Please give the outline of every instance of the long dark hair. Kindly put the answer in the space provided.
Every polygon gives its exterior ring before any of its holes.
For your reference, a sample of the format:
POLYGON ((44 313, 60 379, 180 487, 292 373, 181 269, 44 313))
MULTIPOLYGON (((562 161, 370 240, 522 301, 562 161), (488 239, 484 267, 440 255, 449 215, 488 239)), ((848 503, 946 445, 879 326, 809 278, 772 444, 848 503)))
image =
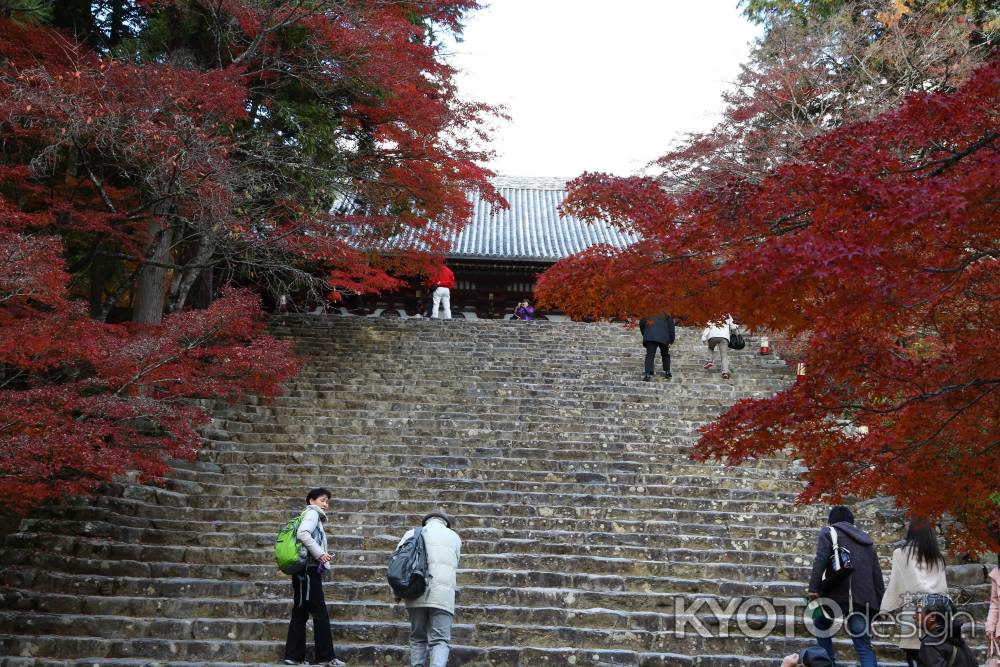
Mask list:
POLYGON ((929 569, 937 565, 944 567, 946 562, 939 545, 936 533, 930 522, 922 518, 914 518, 910 523, 907 530, 905 547, 908 559, 916 557, 917 563, 929 569))

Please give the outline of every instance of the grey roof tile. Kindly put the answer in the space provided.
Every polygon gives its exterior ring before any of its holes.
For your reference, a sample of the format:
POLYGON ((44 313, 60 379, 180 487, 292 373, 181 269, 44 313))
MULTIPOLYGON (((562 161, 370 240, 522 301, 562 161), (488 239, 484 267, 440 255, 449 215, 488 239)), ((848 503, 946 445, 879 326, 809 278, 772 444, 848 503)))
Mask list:
POLYGON ((605 222, 587 223, 575 217, 559 215, 558 207, 566 198, 565 180, 553 178, 497 177, 493 183, 510 205, 509 209, 491 213, 489 204, 482 200, 477 191, 469 194, 474 210, 473 218, 459 234, 452 236, 449 257, 538 261, 555 261, 579 252, 595 244, 605 243, 622 249, 638 240, 637 235, 624 233, 605 222))

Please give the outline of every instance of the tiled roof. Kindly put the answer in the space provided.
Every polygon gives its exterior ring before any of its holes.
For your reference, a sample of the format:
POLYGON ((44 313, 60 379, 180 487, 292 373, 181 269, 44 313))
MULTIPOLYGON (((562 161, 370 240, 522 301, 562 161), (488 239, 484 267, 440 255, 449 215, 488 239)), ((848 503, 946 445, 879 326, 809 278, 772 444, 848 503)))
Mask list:
POLYGON ((559 216, 558 206, 566 199, 565 179, 551 178, 496 177, 493 182, 509 205, 508 209, 493 213, 488 203, 480 199, 479 194, 474 192, 469 195, 474 207, 473 218, 458 235, 453 235, 449 257, 517 260, 528 261, 555 261, 597 244, 609 244, 622 249, 638 240, 635 235, 625 233, 603 222, 589 224, 572 216, 559 216))

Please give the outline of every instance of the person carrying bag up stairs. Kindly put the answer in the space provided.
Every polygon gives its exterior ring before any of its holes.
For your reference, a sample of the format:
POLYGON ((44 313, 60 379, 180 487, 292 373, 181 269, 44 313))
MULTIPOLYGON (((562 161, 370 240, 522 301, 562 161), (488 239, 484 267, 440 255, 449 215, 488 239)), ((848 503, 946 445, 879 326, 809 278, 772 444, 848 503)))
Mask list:
POLYGON ((818 632, 817 642, 836 662, 836 656, 830 631, 835 617, 845 617, 844 626, 854 645, 861 667, 874 667, 878 665, 872 645, 870 631, 872 618, 878 613, 885 590, 885 583, 872 537, 854 525, 854 514, 845 506, 834 506, 829 513, 827 526, 820 528, 808 591, 810 601, 823 600, 823 618, 813 619, 818 632), (843 572, 835 572, 834 558, 843 572), (849 568, 842 567, 845 560, 849 561, 849 568))
MULTIPOLYGON (((419 597, 405 600, 411 624, 410 643, 410 667, 446 667, 450 650, 451 630, 454 618, 457 586, 457 572, 461 551, 461 539, 452 528, 452 519, 443 509, 437 508, 424 517, 421 533, 425 546, 428 576, 425 591, 419 597)), ((411 529, 403 535, 397 547, 401 546, 417 532, 411 529)))

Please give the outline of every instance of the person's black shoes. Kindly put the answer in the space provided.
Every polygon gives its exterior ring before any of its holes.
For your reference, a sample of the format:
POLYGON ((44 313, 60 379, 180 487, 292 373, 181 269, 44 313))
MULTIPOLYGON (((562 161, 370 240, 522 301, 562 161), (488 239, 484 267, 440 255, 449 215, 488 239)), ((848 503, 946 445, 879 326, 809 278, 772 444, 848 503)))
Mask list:
POLYGON ((643 377, 643 381, 649 382, 652 378, 652 375, 648 373, 645 373, 643 377))
POLYGON ((672 379, 672 373, 668 371, 667 371, 665 372, 664 373, 664 377, 667 379, 672 379))

